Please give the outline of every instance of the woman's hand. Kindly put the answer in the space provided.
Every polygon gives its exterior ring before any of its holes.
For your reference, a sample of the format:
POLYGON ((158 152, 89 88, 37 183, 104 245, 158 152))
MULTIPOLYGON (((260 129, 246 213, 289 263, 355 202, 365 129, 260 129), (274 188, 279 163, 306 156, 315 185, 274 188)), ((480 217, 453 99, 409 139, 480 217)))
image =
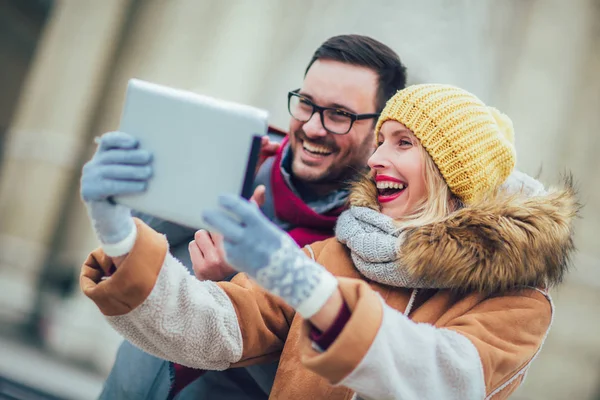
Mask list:
MULTIPOLYGON (((203 230, 198 230, 194 236, 194 240, 190 242, 189 247, 190 256, 195 276, 200 280, 222 281, 238 272, 227 263, 223 246, 223 238, 220 234, 203 230)), ((265 203, 265 185, 259 185, 255 190, 253 196, 249 200, 260 207, 265 203)))
POLYGON ((110 256, 118 256, 124 254, 130 250, 122 247, 112 249, 110 245, 120 244, 127 239, 135 236, 135 228, 130 209, 122 205, 118 205, 111 201, 111 196, 140 193, 146 190, 148 182, 153 173, 151 164, 152 154, 145 150, 139 149, 139 141, 132 136, 123 132, 110 132, 97 139, 98 147, 92 159, 84 165, 82 173, 80 194, 85 204, 96 233, 103 245, 106 253, 110 256))
POLYGON ((289 236, 265 217, 256 204, 234 195, 224 195, 219 198, 219 209, 205 211, 203 215, 205 222, 223 235, 223 243, 228 263, 239 271, 245 272, 252 277, 262 286, 274 294, 281 297, 307 319, 313 316, 325 303, 337 289, 337 280, 321 266, 307 257, 289 236))

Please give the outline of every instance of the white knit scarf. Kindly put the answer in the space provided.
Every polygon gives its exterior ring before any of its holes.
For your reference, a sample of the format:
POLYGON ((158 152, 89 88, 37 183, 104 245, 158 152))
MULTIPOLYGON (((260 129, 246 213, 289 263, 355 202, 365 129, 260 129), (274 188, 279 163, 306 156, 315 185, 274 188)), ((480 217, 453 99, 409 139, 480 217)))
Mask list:
POLYGON ((336 227, 336 238, 351 250, 351 256, 357 269, 367 278, 380 283, 397 287, 412 288, 443 288, 444 285, 418 279, 410 275, 399 261, 399 250, 403 240, 402 230, 395 225, 393 219, 379 212, 366 207, 352 207, 340 215, 336 227))
MULTIPOLYGON (((400 248, 403 241, 403 231, 395 225, 393 219, 379 212, 366 207, 352 207, 340 215, 336 227, 336 238, 350 249, 352 258, 357 269, 367 278, 380 283, 397 287, 414 288, 448 288, 443 282, 428 282, 410 275, 399 261, 400 248)), ((520 192, 528 196, 535 196, 544 195, 546 191, 541 183, 524 173, 515 169, 500 189, 509 193, 520 192)))

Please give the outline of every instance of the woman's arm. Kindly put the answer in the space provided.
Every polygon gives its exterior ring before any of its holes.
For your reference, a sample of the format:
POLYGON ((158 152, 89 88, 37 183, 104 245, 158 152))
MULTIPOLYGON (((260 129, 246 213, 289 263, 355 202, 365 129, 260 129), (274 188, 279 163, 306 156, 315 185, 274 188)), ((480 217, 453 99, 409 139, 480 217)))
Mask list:
POLYGON ((174 258, 168 253, 166 239, 136 219, 137 236, 134 246, 127 255, 113 259, 100 250, 93 252, 82 268, 81 285, 83 292, 94 301, 112 326, 132 343, 153 355, 190 367, 202 369, 225 369, 234 363, 260 361, 261 357, 276 358, 281 350, 294 312, 282 301, 276 299, 242 276, 227 284, 198 281, 174 258), (251 342, 244 337, 244 332, 253 332, 255 340, 251 342), (239 302, 244 304, 244 318, 239 318, 239 302), (252 349, 245 348, 252 343, 252 349))
POLYGON ((315 350, 310 335, 312 321, 305 324, 305 331, 301 341, 301 358, 305 366, 334 384, 348 387, 367 398, 471 399, 504 398, 516 388, 532 360, 539 350, 549 327, 551 316, 551 305, 544 294, 533 289, 526 291, 473 303, 471 307, 457 304, 442 316, 435 325, 414 322, 400 312, 390 307, 363 281, 339 278, 339 290, 351 313, 347 323, 330 346, 322 352, 315 350))
POLYGON ((341 309, 344 305, 344 301, 341 294, 340 290, 336 289, 329 299, 325 303, 318 312, 311 317, 310 321, 319 331, 324 332, 329 330, 339 313, 341 309))

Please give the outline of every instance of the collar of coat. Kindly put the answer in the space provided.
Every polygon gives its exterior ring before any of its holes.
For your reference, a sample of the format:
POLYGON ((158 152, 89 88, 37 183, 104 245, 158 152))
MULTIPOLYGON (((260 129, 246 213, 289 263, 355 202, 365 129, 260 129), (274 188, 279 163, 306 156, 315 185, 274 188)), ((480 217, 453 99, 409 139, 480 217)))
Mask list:
MULTIPOLYGON (((437 282, 444 282, 453 290, 459 292, 479 292, 486 295, 503 293, 527 286, 546 288, 560 283, 569 267, 571 254, 575 251, 573 240, 573 222, 579 211, 580 207, 571 177, 566 177, 561 187, 551 189, 542 196, 530 196, 522 193, 508 194, 500 192, 489 198, 456 211, 440 222, 406 230, 403 243, 400 248, 400 261, 414 277, 437 282)), ((365 206, 379 211, 376 186, 372 178, 366 176, 354 184, 349 200, 351 206, 365 206)))

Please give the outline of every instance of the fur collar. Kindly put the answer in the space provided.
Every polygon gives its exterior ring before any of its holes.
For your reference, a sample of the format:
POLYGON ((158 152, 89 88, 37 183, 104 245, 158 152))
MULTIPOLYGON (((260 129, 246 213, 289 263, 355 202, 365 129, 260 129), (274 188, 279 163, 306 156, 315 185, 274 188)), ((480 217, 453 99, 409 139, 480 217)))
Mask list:
MULTIPOLYGON (((555 188, 541 196, 529 196, 522 193, 512 194, 500 193, 490 198, 456 211, 441 222, 407 230, 400 251, 400 260, 414 277, 446 283, 459 292, 475 291, 488 295, 501 293, 526 286, 547 287, 560 283, 569 267, 570 257, 575 249, 573 241, 573 222, 581 208, 571 178, 566 178, 563 188, 555 188)), ((349 199, 350 205, 380 209, 376 200, 377 191, 374 182, 368 175, 354 184, 349 199)))

